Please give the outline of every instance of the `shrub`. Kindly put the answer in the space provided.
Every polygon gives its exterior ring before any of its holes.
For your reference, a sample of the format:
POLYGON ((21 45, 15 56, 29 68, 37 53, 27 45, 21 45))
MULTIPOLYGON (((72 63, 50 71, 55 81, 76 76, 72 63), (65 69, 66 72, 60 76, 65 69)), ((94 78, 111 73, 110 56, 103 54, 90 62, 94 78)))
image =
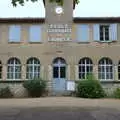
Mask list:
POLYGON ((27 89, 30 96, 33 97, 38 97, 42 96, 45 91, 46 87, 46 82, 44 80, 40 79, 34 79, 32 80, 28 80, 23 83, 24 88, 26 88, 27 89))
POLYGON ((113 93, 114 98, 119 98, 120 100, 120 88, 117 88, 113 93))
POLYGON ((95 77, 91 74, 88 75, 86 80, 80 80, 77 85, 76 92, 76 93, 78 97, 87 98, 100 98, 105 97, 105 93, 99 81, 95 79, 95 77))
POLYGON ((13 94, 11 92, 9 87, 4 87, 6 88, 0 88, 0 98, 9 98, 13 97, 13 94))

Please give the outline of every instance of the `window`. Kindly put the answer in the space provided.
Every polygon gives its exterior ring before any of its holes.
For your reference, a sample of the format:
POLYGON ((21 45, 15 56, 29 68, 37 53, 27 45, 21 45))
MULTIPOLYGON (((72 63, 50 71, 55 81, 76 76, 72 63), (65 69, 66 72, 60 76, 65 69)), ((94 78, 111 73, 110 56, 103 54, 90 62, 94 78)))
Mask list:
POLYGON ((80 42, 88 42, 89 38, 89 25, 85 24, 81 24, 77 25, 77 40, 80 42))
POLYGON ((21 79, 21 65, 20 61, 16 58, 12 58, 8 60, 7 67, 8 65, 7 70, 7 79, 16 80, 17 79, 21 79))
POLYGON ((117 24, 94 24, 93 27, 93 33, 94 39, 95 41, 106 42, 116 41, 117 39, 117 31, 118 33, 117 28, 117 24))
POLYGON ((120 80, 120 62, 119 60, 118 69, 118 80, 120 80))
POLYGON ((98 70, 98 78, 101 80, 109 80, 113 79, 113 67, 112 60, 111 60, 108 58, 104 58, 99 61, 98 70))
POLYGON ((66 78, 66 61, 62 58, 56 58, 53 62, 53 78, 66 78))
POLYGON ((0 60, 0 79, 2 79, 2 64, 0 60))
POLYGON ((109 41, 109 25, 100 25, 100 41, 109 41))
POLYGON ((9 42, 20 42, 21 32, 21 27, 18 25, 12 25, 10 26, 9 27, 9 42))
POLYGON ((79 69, 78 67, 79 71, 79 79, 86 79, 87 75, 91 73, 92 73, 93 69, 93 64, 91 59, 87 58, 84 58, 80 60, 79 63, 79 67, 78 65, 79 69))
POLYGON ((30 26, 29 34, 29 38, 30 42, 41 42, 41 26, 39 25, 32 25, 34 26, 30 26))
POLYGON ((28 59, 27 63, 27 67, 26 78, 29 79, 39 78, 40 76, 40 61, 36 58, 32 58, 28 59))

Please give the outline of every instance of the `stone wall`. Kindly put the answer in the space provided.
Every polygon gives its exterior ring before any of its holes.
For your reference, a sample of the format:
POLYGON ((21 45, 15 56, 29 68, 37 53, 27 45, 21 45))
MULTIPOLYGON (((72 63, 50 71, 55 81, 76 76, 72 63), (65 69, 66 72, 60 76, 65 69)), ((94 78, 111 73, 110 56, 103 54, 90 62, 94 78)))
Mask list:
MULTIPOLYGON (((22 83, 0 83, 0 88, 5 88, 3 87, 9 86, 12 93, 13 93, 15 99, 16 98, 23 98, 28 97, 28 93, 26 89, 22 86, 22 83)), ((108 95, 111 95, 115 89, 119 87, 120 89, 120 83, 101 83, 105 91, 108 95)), ((53 95, 50 93, 53 92, 52 89, 52 85, 51 87, 52 83, 49 82, 48 85, 48 87, 47 87, 49 90, 48 96, 49 96, 53 95)))
POLYGON ((9 86, 11 91, 12 92, 14 97, 17 98, 21 98, 28 97, 28 93, 26 89, 22 86, 22 83, 1 83, 0 86, 0 88, 5 88, 3 87, 9 86))

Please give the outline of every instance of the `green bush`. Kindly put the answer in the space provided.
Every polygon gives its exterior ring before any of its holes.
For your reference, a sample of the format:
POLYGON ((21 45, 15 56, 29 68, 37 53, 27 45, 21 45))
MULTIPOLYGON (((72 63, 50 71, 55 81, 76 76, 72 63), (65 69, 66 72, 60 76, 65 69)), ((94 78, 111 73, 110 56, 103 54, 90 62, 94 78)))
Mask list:
POLYGON ((31 80, 28 80, 23 83, 24 88, 26 88, 27 89, 30 96, 33 97, 39 97, 43 95, 46 89, 46 82, 44 80, 40 79, 35 79, 31 80))
POLYGON ((11 92, 9 87, 4 87, 6 88, 0 88, 0 98, 12 98, 13 96, 13 94, 11 92))
POLYGON ((91 74, 89 74, 86 79, 87 80, 80 80, 77 85, 76 92, 76 93, 78 97, 87 98, 101 98, 105 97, 105 93, 99 81, 95 79, 95 77, 91 74))
POLYGON ((120 100, 120 88, 117 88, 113 93, 114 98, 119 98, 120 100))

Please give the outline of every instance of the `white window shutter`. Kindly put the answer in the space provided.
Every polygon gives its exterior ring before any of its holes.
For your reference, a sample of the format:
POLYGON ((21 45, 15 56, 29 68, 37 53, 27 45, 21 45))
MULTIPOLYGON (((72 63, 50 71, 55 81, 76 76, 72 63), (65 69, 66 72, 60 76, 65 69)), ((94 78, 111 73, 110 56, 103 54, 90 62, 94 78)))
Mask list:
POLYGON ((111 41, 116 41, 117 39, 117 24, 111 24, 110 27, 109 32, 109 36, 111 41))
POLYGON ((75 65, 75 80, 79 80, 79 76, 78 65, 75 65))
POLYGON ((20 42, 21 32, 21 26, 17 25, 11 25, 9 28, 9 42, 20 42))
POLYGON ((93 33, 94 41, 99 41, 100 39, 100 31, 99 24, 94 24, 93 27, 93 33))
POLYGON ((89 38, 89 25, 87 24, 79 24, 77 27, 77 41, 80 42, 88 42, 89 38))
POLYGON ((80 25, 78 23, 77 28, 77 41, 80 42, 80 25))
POLYGON ((30 36, 30 42, 41 42, 41 26, 39 25, 32 25, 30 28, 30 34, 29 32, 30 36))

